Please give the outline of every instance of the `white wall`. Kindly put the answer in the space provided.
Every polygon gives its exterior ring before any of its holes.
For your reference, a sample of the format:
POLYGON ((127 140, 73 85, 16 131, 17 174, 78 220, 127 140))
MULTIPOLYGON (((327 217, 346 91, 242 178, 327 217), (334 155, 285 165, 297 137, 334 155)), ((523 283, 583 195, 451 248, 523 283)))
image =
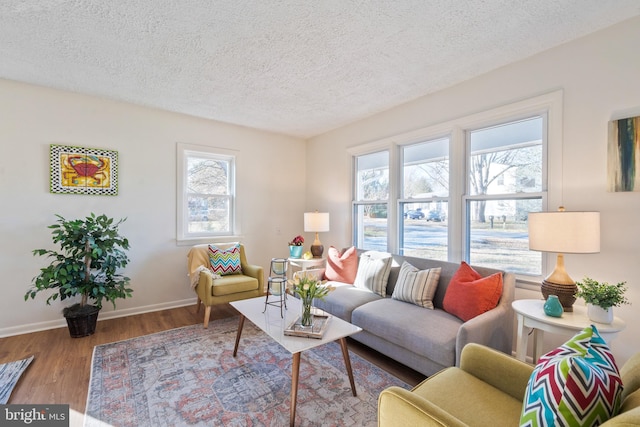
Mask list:
MULTIPOLYGON (((614 353, 621 362, 640 349, 640 270, 639 254, 640 244, 640 226, 638 222, 640 207, 640 193, 607 193, 606 185, 607 124, 609 120, 640 114, 640 57, 637 52, 640 35, 640 18, 634 18, 613 27, 497 70, 461 84, 314 138, 308 142, 307 163, 326 172, 321 180, 308 179, 307 198, 331 211, 331 231, 322 239, 325 246, 343 247, 350 244, 350 165, 347 152, 348 147, 403 133, 560 89, 564 91, 563 152, 563 175, 562 196, 567 210, 596 210, 601 212, 601 253, 593 255, 565 255, 568 272, 577 280, 587 275, 602 281, 616 282, 626 280, 629 287, 628 296, 633 305, 616 308, 616 314, 624 318, 628 326, 612 343, 614 353)), ((539 293, 519 289, 516 298, 539 298, 539 293)), ((552 345, 559 337, 551 337, 547 344, 552 345)))
POLYGON ((249 261, 267 267, 271 257, 288 255, 287 241, 302 231, 305 178, 305 144, 303 140, 92 97, 0 80, 0 295, 0 336, 63 325, 61 310, 67 302, 45 306, 45 294, 26 302, 22 298, 45 260, 31 255, 33 249, 52 246, 49 225, 55 222, 55 213, 70 218, 81 218, 92 212, 129 219, 121 226, 122 234, 130 239, 130 263, 125 272, 132 280, 133 298, 117 301, 117 311, 105 304, 100 319, 166 307, 195 303, 195 295, 189 287, 186 275, 186 254, 189 247, 176 245, 176 142, 226 148, 238 151, 237 180, 239 222, 249 261), (119 151, 119 195, 114 197, 49 194, 49 147, 51 143, 111 149, 119 151))

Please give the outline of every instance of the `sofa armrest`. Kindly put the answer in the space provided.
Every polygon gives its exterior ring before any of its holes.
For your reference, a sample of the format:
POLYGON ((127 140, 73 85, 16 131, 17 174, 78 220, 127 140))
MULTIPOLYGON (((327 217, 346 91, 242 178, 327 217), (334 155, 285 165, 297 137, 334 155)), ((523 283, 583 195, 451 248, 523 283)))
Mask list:
POLYGON ((512 354, 513 348, 514 313, 511 305, 514 299, 515 289, 515 276, 510 273, 505 273, 504 276, 502 295, 498 304, 495 308, 471 319, 461 325, 456 338, 456 367, 460 364, 462 350, 469 343, 478 343, 501 351, 507 354, 512 354))
POLYGON ((460 368, 466 372, 487 383, 518 400, 523 401, 528 381, 533 371, 534 367, 524 362, 518 360, 501 352, 482 345, 471 343, 463 349, 460 368))
POLYGON ((378 427, 385 427, 440 426, 462 427, 467 425, 431 402, 425 399, 413 392, 400 387, 392 386, 382 391, 378 399, 378 427))

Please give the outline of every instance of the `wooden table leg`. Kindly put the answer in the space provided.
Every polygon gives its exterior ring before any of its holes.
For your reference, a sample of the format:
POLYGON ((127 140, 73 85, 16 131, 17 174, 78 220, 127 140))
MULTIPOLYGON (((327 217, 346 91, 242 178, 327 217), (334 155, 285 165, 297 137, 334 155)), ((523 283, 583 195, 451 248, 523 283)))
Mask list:
POLYGON ((236 339, 233 353, 233 357, 236 357, 240 339, 244 323, 245 317, 242 315, 240 315, 239 325, 238 327, 236 339))
POLYGON ((295 423, 295 419, 297 399, 297 393, 299 377, 300 359, 301 353, 299 352, 293 354, 292 373, 291 391, 291 395, 290 400, 291 400, 290 409, 290 426, 293 427, 295 423))
POLYGON ((346 338, 340 338, 340 343, 345 364, 346 368, 349 378, 353 396, 357 396, 355 384, 348 350, 347 345, 346 338))

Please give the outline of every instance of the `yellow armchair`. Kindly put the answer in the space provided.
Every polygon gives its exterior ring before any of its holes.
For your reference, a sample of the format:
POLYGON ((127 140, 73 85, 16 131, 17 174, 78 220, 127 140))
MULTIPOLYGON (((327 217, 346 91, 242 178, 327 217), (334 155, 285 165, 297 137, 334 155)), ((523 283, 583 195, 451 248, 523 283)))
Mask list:
MULTIPOLYGON (((264 275, 262 266, 247 264, 244 245, 240 245, 241 274, 226 275, 217 278, 209 272, 209 262, 208 244, 201 244, 191 248, 188 253, 188 272, 198 298, 196 309, 199 313, 201 305, 205 305, 204 328, 208 327, 212 305, 227 303, 233 301, 257 297, 264 295, 264 275)), ((214 244, 221 249, 225 249, 235 243, 214 244)))
MULTIPOLYGON (((456 427, 469 426, 518 426, 528 380, 534 367, 498 351, 472 342, 463 348, 460 367, 447 368, 428 378, 412 390, 408 390, 398 387, 391 387, 380 393, 378 408, 378 426, 383 427, 438 426, 456 427)), ((606 422, 602 426, 640 425, 640 352, 625 363, 620 371, 624 387, 621 413, 606 422)))

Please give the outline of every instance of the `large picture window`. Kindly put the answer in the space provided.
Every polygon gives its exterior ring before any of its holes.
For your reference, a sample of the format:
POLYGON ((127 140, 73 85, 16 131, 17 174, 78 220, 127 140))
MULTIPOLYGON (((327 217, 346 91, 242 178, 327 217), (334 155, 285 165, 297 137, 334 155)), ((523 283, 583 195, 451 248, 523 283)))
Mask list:
POLYGON ((362 249, 376 249, 404 255, 457 262, 464 260, 472 264, 506 270, 522 276, 541 276, 545 266, 542 254, 528 250, 528 213, 545 210, 561 201, 557 195, 549 195, 548 184, 552 177, 555 188, 561 188, 562 132, 562 95, 560 91, 534 98, 350 149, 354 167, 353 218, 354 235, 353 244, 362 249))
POLYGON ((227 151, 197 146, 178 145, 179 178, 178 193, 178 221, 179 239, 219 236, 229 236, 234 234, 235 163, 235 156, 227 151))

